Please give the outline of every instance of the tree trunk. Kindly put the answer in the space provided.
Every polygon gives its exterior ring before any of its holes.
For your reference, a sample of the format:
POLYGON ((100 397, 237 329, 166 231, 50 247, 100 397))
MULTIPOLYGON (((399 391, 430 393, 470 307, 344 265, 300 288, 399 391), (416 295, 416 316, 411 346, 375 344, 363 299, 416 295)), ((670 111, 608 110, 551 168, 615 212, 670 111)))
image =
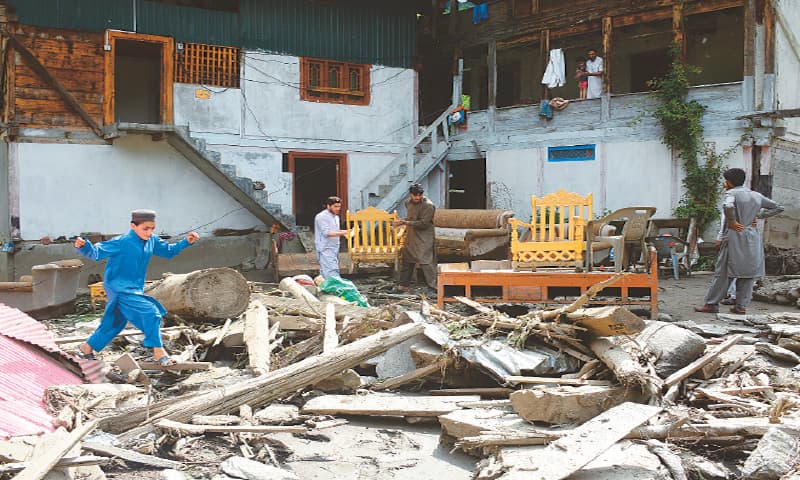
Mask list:
POLYGON ((249 303, 250 291, 248 283, 240 273, 230 268, 211 268, 183 274, 170 274, 147 288, 145 293, 155 298, 166 308, 169 313, 178 315, 185 319, 224 319, 237 317, 245 310, 249 303))

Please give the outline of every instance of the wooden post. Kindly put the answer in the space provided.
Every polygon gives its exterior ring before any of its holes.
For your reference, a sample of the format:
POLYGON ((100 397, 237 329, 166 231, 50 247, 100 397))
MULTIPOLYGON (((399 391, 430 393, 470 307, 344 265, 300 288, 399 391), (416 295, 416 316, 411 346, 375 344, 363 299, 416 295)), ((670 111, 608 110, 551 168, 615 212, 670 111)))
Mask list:
MULTIPOLYGON (((549 41, 550 33, 549 29, 543 29, 540 33, 540 54, 542 61, 542 74, 546 69, 549 59, 550 42, 549 41)), ((549 92, 547 87, 542 83, 540 94, 540 102, 549 99, 549 92)))
POLYGON ((489 124, 489 133, 493 135, 495 131, 496 109, 497 81, 497 41, 493 39, 489 41, 488 48, 487 62, 488 72, 488 102, 489 124))
POLYGON ((603 40, 603 93, 610 93, 612 90, 612 69, 613 47, 613 26, 612 17, 608 16, 604 17, 602 22, 603 40))
POLYGON ((679 46, 681 59, 685 61, 686 53, 686 44, 685 31, 683 17, 683 3, 679 3, 674 5, 673 4, 672 19, 673 39, 673 43, 679 46))
POLYGON ((450 17, 449 21, 448 32, 451 35, 455 35, 457 28, 457 17, 459 9, 459 5, 457 0, 450 0, 450 17))
POLYGON ((764 0, 765 46, 763 94, 762 101, 762 110, 771 111, 775 109, 775 16, 773 6, 771 0, 764 0))
POLYGON ((464 61, 461 49, 456 49, 454 53, 454 61, 455 75, 453 76, 452 101, 452 105, 456 106, 461 105, 462 101, 463 85, 463 75, 464 61))
POLYGON ((743 106, 745 111, 753 111, 755 107, 755 49, 756 27, 756 4, 757 0, 745 0, 744 5, 744 32, 743 63, 744 65, 742 89, 743 106))
POLYGON ((539 11, 539 0, 531 0, 531 14, 534 15, 538 13, 539 11))

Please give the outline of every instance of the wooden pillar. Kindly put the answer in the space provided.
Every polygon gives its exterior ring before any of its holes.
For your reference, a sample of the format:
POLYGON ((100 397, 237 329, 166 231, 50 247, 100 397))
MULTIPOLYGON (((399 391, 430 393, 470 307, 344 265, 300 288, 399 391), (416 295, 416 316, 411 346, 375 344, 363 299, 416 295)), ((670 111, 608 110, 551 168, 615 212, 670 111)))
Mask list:
POLYGON ((457 48, 454 52, 454 68, 455 72, 453 77, 452 98, 452 105, 457 106, 461 104, 463 89, 463 68, 464 62, 461 50, 457 48))
POLYGON ((602 22, 603 42, 603 58, 604 62, 603 83, 603 93, 610 93, 612 90, 612 70, 613 48, 613 26, 612 17, 607 16, 604 17, 602 22))
POLYGON ((756 4, 757 0, 744 0, 744 32, 743 61, 744 65, 742 89, 743 107, 745 111, 753 111, 755 107, 755 50, 756 28, 756 4))
POLYGON ((452 35, 456 33, 457 27, 457 17, 459 9, 457 0, 450 0, 450 15, 448 28, 448 32, 452 35))
POLYGON ((764 66, 763 99, 762 109, 766 111, 772 111, 775 107, 775 17, 772 0, 764 0, 764 15, 763 15, 765 31, 765 49, 764 66))
POLYGON ((679 47, 681 60, 686 60, 686 43, 684 23, 683 12, 683 3, 679 3, 673 6, 672 17, 673 43, 679 47))
MULTIPOLYGON (((539 74, 542 75, 546 69, 549 61, 550 41, 550 33, 549 29, 543 29, 540 33, 540 54, 542 61, 542 72, 539 74)), ((548 87, 542 84, 540 94, 540 101, 542 101, 549 98, 549 94, 548 87)))
POLYGON ((531 0, 531 14, 534 15, 538 13, 539 11, 539 0, 531 0))
POLYGON ((496 105, 497 85, 497 40, 491 39, 488 44, 487 64, 488 70, 488 109, 489 117, 488 126, 490 134, 494 134, 495 130, 496 105))

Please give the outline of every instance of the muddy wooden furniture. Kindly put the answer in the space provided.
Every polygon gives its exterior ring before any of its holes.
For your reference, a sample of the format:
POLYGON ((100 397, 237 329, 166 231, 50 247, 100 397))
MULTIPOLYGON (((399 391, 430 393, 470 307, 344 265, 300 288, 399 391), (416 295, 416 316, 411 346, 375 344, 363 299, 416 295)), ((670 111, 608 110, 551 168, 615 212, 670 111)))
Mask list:
POLYGON ((511 258, 517 267, 535 266, 583 266, 585 248, 585 227, 592 217, 592 204, 593 198, 591 193, 584 197, 576 193, 567 192, 563 189, 540 198, 532 196, 532 220, 530 224, 511 218, 509 222, 511 226, 511 258), (530 236, 520 238, 519 226, 530 228, 530 236))
POLYGON ((349 232, 348 239, 348 249, 351 261, 350 273, 354 272, 361 263, 384 263, 398 267, 403 237, 406 229, 402 227, 398 228, 393 226, 393 222, 399 218, 396 212, 390 213, 371 206, 367 208, 351 213, 349 210, 346 214, 346 228, 349 232))
MULTIPOLYGON (((614 272, 600 271, 577 273, 573 271, 540 270, 535 272, 511 271, 444 271, 439 271, 437 283, 437 303, 441 309, 445 302, 456 302, 455 296, 463 296, 479 302, 494 303, 568 304, 584 293, 592 286, 613 276, 614 272)), ((627 305, 649 307, 651 318, 656 319, 658 315, 658 276, 656 268, 652 268, 649 273, 628 273, 621 277, 618 281, 599 292, 589 304, 593 305, 627 305)), ((650 262, 656 262, 656 254, 654 250, 650 256, 650 262)))
POLYGON ((434 219, 436 252, 439 258, 456 257, 467 259, 481 257, 493 252, 499 252, 497 258, 508 258, 508 246, 510 242, 508 219, 514 216, 514 212, 501 209, 484 210, 478 209, 436 209, 434 219))
POLYGON ((613 248, 615 253, 614 260, 615 271, 619 272, 627 268, 634 262, 633 253, 637 248, 640 255, 639 260, 643 262, 646 249, 645 242, 649 221, 656 211, 656 207, 627 207, 615 211, 599 219, 590 221, 587 228, 587 270, 592 270, 593 251, 605 248, 613 248), (604 226, 610 224, 624 222, 619 233, 612 235, 601 235, 604 226))
POLYGON ((23 311, 35 318, 40 319, 51 318, 74 311, 74 302, 76 298, 80 274, 83 264, 79 259, 55 261, 47 264, 32 266, 31 275, 22 276, 18 282, 0 282, 0 302, 23 311))

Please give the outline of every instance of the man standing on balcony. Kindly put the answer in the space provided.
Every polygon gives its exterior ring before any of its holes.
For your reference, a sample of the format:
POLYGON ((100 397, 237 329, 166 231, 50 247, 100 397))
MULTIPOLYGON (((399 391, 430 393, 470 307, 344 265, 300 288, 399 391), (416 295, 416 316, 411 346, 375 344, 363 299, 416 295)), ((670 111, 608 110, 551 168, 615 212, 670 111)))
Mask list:
POLYGON ((603 58, 598 56, 595 49, 590 49, 588 52, 588 59, 585 64, 586 66, 586 78, 588 82, 587 94, 586 99, 600 98, 602 91, 603 79, 604 63, 603 58))
POLYGON ((408 291, 411 278, 416 264, 418 264, 424 275, 427 286, 435 292, 436 289, 435 231, 433 221, 435 210, 435 206, 424 194, 423 186, 415 182, 409 189, 409 199, 404 203, 408 214, 405 220, 395 220, 394 226, 406 225, 405 244, 402 253, 402 263, 399 275, 399 283, 398 290, 403 292, 408 291))
POLYGON ((340 229, 340 220, 339 215, 342 204, 340 197, 332 196, 326 200, 326 208, 316 215, 314 224, 315 232, 315 245, 317 252, 317 256, 320 266, 320 275, 326 279, 330 277, 340 277, 338 256, 340 247, 340 237, 346 236, 348 232, 340 229))

